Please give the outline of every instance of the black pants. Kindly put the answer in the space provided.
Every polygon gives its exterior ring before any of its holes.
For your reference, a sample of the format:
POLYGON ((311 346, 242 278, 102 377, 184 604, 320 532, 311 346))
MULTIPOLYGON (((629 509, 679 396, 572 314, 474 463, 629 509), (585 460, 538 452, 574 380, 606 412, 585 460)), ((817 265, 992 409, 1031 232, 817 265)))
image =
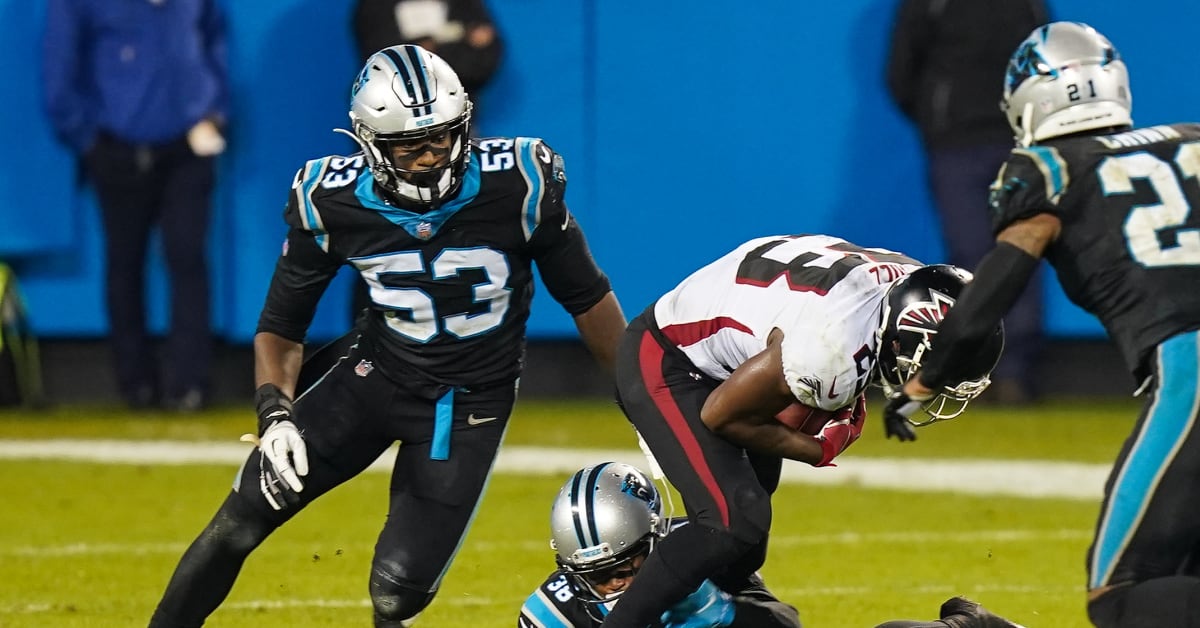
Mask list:
POLYGON ((156 398, 161 391, 175 398, 193 389, 207 390, 211 361, 210 292, 206 253, 214 178, 214 159, 194 155, 184 138, 161 145, 133 145, 103 133, 85 157, 85 170, 98 195, 105 235, 106 273, 106 300, 112 349, 119 389, 128 400, 156 398), (170 280, 170 326, 165 364, 165 391, 146 326, 145 269, 151 231, 159 226, 170 280))
POLYGON ((1144 406, 1109 475, 1093 541, 1088 552, 1088 590, 1108 590, 1088 605, 1090 619, 1100 628, 1200 628, 1200 501, 1197 497, 1197 480, 1200 476, 1200 331, 1188 331, 1164 340, 1147 360, 1154 373, 1154 384, 1147 393, 1144 406))
POLYGON ((295 402, 295 421, 307 445, 309 467, 299 505, 284 511, 273 511, 259 490, 260 456, 252 451, 235 481, 233 492, 181 560, 150 624, 155 627, 199 626, 224 599, 238 575, 244 560, 271 532, 323 494, 362 472, 397 440, 401 441, 388 492, 388 511, 375 547, 370 588, 378 625, 393 625, 384 620, 410 618, 433 598, 466 533, 482 495, 517 396, 514 383, 455 390, 449 424, 449 446, 444 459, 437 459, 436 411, 446 389, 408 390, 375 371, 370 347, 366 342, 350 347, 348 355, 332 361, 333 366, 295 402))
POLYGON ((681 351, 663 340, 649 309, 630 323, 617 352, 617 386, 622 409, 646 442, 669 480, 682 496, 690 523, 664 538, 646 560, 639 575, 604 622, 604 627, 646 626, 708 579, 727 590, 737 590, 765 561, 772 512, 770 498, 778 485, 782 462, 781 458, 754 454, 712 433, 699 418, 705 400, 720 382, 701 374, 681 351))

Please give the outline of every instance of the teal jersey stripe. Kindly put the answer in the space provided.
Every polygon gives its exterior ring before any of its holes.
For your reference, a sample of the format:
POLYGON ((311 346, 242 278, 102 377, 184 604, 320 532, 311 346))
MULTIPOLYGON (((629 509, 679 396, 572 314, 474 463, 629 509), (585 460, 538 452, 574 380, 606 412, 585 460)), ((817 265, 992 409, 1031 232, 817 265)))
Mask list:
POLYGON ((1192 331, 1172 337, 1161 344, 1157 352, 1157 376, 1160 382, 1153 404, 1109 497, 1107 509, 1098 531, 1095 554, 1089 577, 1089 589, 1107 585, 1115 567, 1148 506, 1150 498, 1162 474, 1172 461, 1192 429, 1200 397, 1200 332, 1192 331))

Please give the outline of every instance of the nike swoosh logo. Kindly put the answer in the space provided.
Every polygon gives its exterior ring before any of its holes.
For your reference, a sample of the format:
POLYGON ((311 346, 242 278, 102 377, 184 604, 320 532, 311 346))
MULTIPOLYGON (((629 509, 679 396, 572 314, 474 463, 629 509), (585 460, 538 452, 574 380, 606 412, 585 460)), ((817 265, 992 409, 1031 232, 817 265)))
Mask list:
POLYGON ((285 410, 277 410, 268 414, 265 418, 270 419, 283 416, 288 416, 291 414, 285 410))
POLYGON ((564 221, 561 225, 560 230, 565 231, 569 224, 570 220, 570 216, 569 212, 565 213, 564 221))
POLYGON ((832 381, 829 387, 828 398, 831 399, 836 399, 837 397, 835 390, 836 383, 837 379, 837 376, 835 376, 832 381))
POLYGON ((496 420, 498 417, 494 416, 490 417, 486 417, 476 418, 473 413, 468 416, 467 421, 468 425, 474 426, 496 420))

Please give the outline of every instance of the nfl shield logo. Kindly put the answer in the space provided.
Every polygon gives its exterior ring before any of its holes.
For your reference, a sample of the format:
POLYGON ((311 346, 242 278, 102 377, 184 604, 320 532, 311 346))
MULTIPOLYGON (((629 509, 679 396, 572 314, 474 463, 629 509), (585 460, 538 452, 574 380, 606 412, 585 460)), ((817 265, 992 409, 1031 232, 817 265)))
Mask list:
POLYGON ((372 362, 365 360, 361 360, 354 368, 355 373, 360 377, 366 377, 374 368, 372 362))
POLYGON ((417 236, 424 240, 429 239, 433 233, 433 229, 431 223, 427 222, 421 222, 417 227, 417 236))

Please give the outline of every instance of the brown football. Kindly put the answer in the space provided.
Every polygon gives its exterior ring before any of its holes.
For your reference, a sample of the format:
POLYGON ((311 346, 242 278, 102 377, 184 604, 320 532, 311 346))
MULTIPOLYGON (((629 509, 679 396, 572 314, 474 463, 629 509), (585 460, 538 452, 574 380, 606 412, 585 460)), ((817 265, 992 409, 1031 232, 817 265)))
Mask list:
POLYGON ((828 421, 834 416, 835 412, 812 407, 796 402, 786 408, 775 416, 776 420, 792 428, 810 435, 817 435, 828 421))

